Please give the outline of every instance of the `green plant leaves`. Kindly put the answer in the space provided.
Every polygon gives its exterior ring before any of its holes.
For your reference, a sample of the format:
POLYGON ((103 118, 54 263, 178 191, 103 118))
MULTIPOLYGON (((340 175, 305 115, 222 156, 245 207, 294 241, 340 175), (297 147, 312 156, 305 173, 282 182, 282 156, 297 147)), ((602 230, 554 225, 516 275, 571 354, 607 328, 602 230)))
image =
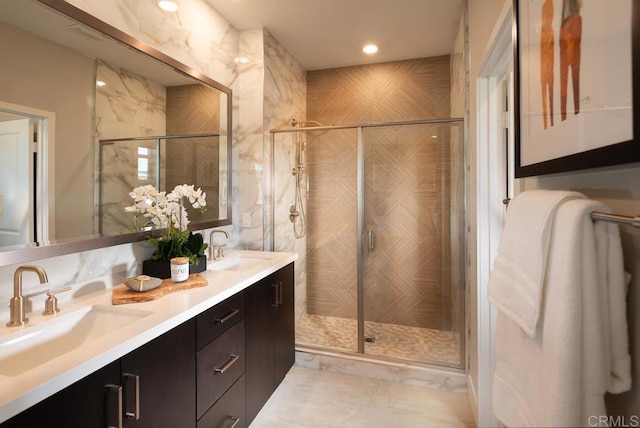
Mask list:
POLYGON ((151 243, 157 248, 152 257, 153 260, 161 260, 169 262, 173 257, 188 257, 191 264, 196 264, 198 257, 204 255, 205 251, 209 246, 204 241, 203 236, 199 233, 195 233, 188 231, 179 231, 173 228, 169 234, 169 238, 150 238, 151 243))

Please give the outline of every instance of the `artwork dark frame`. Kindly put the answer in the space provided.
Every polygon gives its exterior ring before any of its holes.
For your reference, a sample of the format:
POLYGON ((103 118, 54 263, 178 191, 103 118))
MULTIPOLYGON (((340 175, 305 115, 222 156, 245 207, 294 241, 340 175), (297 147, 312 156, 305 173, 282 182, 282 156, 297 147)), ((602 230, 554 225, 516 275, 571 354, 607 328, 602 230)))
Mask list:
MULTIPOLYGON (((560 39, 559 23, 570 22, 565 17, 571 13, 571 2, 583 7, 578 13, 600 0, 513 0, 514 30, 515 138, 515 174, 518 178, 632 163, 640 161, 640 142, 635 140, 636 130, 640 129, 640 108, 633 108, 633 100, 640 100, 640 80, 634 78, 640 71, 640 2, 633 0, 616 0, 605 2, 608 6, 631 7, 629 39, 631 57, 627 59, 631 67, 621 79, 615 67, 606 67, 591 74, 588 83, 593 91, 608 94, 609 86, 617 86, 618 100, 625 91, 619 89, 627 85, 630 89, 628 103, 606 104, 600 99, 601 105, 589 109, 590 93, 580 94, 583 70, 578 65, 578 94, 584 95, 573 100, 573 87, 573 81, 570 66, 566 82, 561 82, 562 67, 555 63, 553 77, 552 90, 543 91, 548 68, 543 62, 544 41, 543 34, 544 20, 542 7, 551 3, 553 8, 552 19, 545 21, 553 31, 555 49, 559 51, 560 39), (595 140, 596 148, 581 148, 584 139, 595 140), (531 33, 538 37, 537 46, 530 43, 531 33), (553 153, 559 146, 566 152, 558 156, 553 153), (564 105, 563 111, 557 108, 557 104, 564 105), (531 79, 532 75, 538 78, 538 83, 531 79), (548 107, 541 107, 545 100, 548 107), (538 94, 533 91, 537 84, 538 94), (555 87, 560 82, 560 91, 555 87), (577 118, 581 114, 579 126, 577 118)), ((608 49, 588 49, 594 46, 592 37, 587 39, 590 45, 582 46, 582 61, 588 63, 584 58, 594 52, 602 56, 608 49)), ((613 40, 621 40, 619 33, 617 39, 599 41, 605 46, 613 40)), ((554 52, 553 62, 560 63, 558 53, 554 52)), ((564 52, 568 52, 565 43, 564 52)))

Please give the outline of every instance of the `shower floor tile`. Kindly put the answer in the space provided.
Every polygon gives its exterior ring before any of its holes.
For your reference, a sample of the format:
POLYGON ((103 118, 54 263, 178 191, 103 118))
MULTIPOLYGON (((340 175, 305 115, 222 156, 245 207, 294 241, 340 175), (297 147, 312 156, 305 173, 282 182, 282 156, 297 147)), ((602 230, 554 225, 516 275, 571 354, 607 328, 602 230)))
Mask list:
MULTIPOLYGON (((365 336, 375 338, 375 342, 371 343, 365 342, 365 354, 395 358, 409 361, 457 366, 460 364, 460 342, 459 333, 416 327, 370 322, 365 322, 365 336)), ((296 321, 296 344, 300 346, 312 346, 342 351, 357 352, 357 324, 356 320, 344 318, 305 314, 296 321)))

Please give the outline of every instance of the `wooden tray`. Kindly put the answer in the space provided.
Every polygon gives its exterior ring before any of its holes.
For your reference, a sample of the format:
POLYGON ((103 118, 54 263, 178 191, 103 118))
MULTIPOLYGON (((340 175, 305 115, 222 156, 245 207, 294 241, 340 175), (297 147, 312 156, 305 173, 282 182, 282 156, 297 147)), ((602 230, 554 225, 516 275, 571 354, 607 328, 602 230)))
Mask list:
POLYGON ((191 274, 185 282, 179 283, 174 283, 170 278, 162 281, 161 285, 154 289, 143 292, 136 292, 123 285, 123 286, 113 289, 112 300, 112 305, 117 305, 131 303, 137 303, 150 301, 158 299, 167 294, 188 289, 206 286, 208 283, 205 278, 198 274, 191 274))

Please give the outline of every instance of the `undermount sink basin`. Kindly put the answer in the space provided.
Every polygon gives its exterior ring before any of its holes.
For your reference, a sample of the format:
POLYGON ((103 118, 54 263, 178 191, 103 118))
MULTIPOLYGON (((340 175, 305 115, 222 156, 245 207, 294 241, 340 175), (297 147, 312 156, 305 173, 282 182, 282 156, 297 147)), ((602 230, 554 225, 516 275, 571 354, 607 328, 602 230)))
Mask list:
POLYGON ((213 270, 242 271, 251 269, 261 265, 266 265, 271 258, 275 257, 271 254, 267 253, 257 253, 252 255, 244 254, 236 254, 227 256, 221 260, 212 263, 208 265, 208 269, 213 270))
POLYGON ((0 375, 7 376, 16 376, 45 363, 59 356, 72 351, 83 344, 96 340, 114 331, 129 325, 133 322, 150 314, 150 312, 133 309, 118 308, 107 306, 94 305, 31 327, 27 324, 23 329, 0 338, 0 375))

